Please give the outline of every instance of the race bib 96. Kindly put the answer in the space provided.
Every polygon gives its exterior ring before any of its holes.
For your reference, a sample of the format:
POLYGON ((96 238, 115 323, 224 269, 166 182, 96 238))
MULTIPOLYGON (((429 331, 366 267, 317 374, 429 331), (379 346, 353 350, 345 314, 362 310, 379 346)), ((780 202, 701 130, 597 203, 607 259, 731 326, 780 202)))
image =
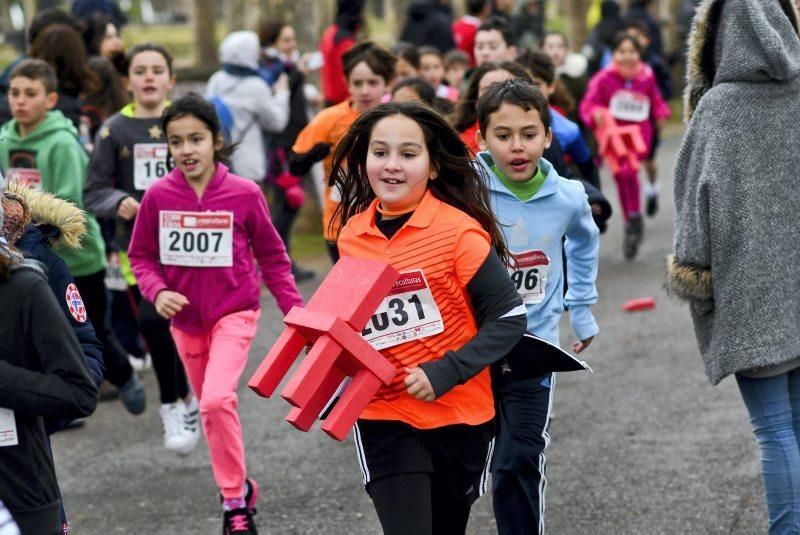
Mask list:
POLYGON ((509 270, 510 277, 522 299, 524 304, 539 304, 544 300, 546 288, 548 270, 550 260, 543 251, 536 250, 512 254, 516 262, 516 267, 511 267, 509 270))
POLYGON ((233 212, 197 212, 161 211, 159 217, 159 243, 161 264, 168 265, 203 267, 232 267, 233 212))

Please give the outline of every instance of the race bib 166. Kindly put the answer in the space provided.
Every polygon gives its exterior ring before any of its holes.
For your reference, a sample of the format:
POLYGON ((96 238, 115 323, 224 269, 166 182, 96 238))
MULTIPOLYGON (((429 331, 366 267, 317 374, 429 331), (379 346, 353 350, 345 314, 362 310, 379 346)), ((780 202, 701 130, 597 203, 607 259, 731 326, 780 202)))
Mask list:
POLYGON ((140 191, 145 191, 155 182, 163 177, 169 172, 169 168, 167 164, 168 148, 165 143, 138 143, 134 145, 134 188, 140 191))

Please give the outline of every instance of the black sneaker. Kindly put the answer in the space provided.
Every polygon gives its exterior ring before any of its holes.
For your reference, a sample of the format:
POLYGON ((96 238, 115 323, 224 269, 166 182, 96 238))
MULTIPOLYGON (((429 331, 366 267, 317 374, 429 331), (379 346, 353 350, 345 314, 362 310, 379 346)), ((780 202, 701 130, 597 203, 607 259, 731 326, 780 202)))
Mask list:
POLYGON ((257 512, 256 506, 259 495, 259 489, 258 485, 255 480, 250 478, 246 478, 246 482, 247 490, 245 495, 245 499, 246 503, 251 515, 255 515, 257 512))
POLYGON ((623 244, 623 253, 625 258, 629 260, 634 258, 638 254, 638 249, 643 237, 643 222, 640 214, 630 216, 629 221, 625 224, 623 244))
POLYGON ((223 522, 223 535, 257 535, 257 530, 251 514, 247 507, 224 511, 223 522))
POLYGON ((649 217, 654 217, 658 211, 659 207, 659 199, 658 194, 646 197, 646 215, 649 217))

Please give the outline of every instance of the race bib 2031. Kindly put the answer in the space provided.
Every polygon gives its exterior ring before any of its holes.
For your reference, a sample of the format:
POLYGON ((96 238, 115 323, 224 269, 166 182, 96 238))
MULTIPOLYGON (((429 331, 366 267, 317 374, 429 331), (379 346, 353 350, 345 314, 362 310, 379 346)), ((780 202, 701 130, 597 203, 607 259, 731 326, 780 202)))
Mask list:
POLYGON ((442 318, 422 269, 401 273, 390 292, 367 323, 362 332, 362 337, 376 349, 379 350, 394 346, 413 340, 432 336, 443 332, 444 327, 442 318))

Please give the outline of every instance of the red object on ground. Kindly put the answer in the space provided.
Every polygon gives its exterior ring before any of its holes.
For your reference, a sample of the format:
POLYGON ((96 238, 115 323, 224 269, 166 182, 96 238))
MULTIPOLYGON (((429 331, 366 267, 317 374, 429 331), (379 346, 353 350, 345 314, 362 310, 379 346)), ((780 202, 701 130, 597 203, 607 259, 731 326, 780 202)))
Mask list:
POLYGON ((308 431, 345 377, 353 377, 322 426, 322 430, 335 439, 343 440, 363 410, 383 383, 389 385, 398 371, 393 365, 360 336, 360 332, 394 284, 400 274, 387 264, 375 261, 343 257, 336 264, 308 303, 306 308, 293 307, 284 319, 286 327, 248 383, 249 387, 262 397, 270 397, 306 345, 313 344, 281 395, 294 406, 286 420, 300 430, 308 431))
POLYGON ((625 302, 622 306, 623 310, 629 312, 637 311, 650 310, 655 308, 656 304, 655 298, 651 297, 647 297, 643 298, 635 299, 625 302))
POLYGON ((595 130, 599 145, 599 151, 608 163, 610 171, 614 174, 618 173, 624 160, 636 172, 639 167, 639 156, 648 152, 638 125, 632 124, 620 126, 607 108, 602 108, 597 110, 602 116, 602 120, 595 130))

